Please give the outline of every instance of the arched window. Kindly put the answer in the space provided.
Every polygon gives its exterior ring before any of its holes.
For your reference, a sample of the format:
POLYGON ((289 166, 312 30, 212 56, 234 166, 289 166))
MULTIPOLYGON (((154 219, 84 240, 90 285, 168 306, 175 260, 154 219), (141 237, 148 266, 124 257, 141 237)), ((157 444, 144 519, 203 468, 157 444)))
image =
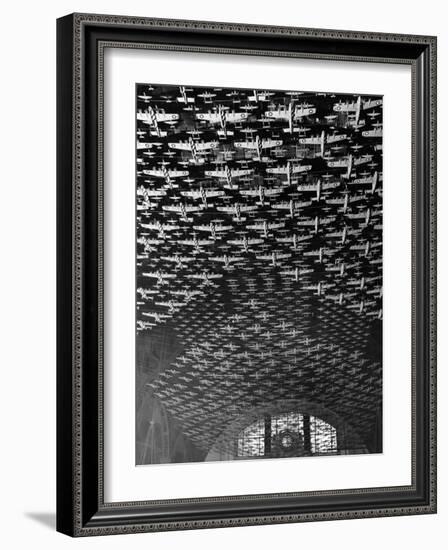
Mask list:
POLYGON ((318 417, 296 412, 290 412, 282 414, 267 415, 257 420, 239 432, 237 439, 237 458, 252 457, 308 456, 313 455, 320 455, 337 454, 338 450, 337 432, 336 428, 318 417))

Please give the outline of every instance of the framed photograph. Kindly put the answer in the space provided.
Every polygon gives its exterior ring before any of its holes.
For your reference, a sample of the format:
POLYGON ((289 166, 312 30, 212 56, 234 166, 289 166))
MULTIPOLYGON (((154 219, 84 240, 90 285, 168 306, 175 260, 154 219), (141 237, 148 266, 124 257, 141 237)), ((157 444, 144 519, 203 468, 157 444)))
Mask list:
POLYGON ((431 513, 436 512, 436 228, 436 38, 432 37, 84 14, 73 14, 57 20, 58 72, 58 453, 57 530, 72 536, 81 536, 431 513))

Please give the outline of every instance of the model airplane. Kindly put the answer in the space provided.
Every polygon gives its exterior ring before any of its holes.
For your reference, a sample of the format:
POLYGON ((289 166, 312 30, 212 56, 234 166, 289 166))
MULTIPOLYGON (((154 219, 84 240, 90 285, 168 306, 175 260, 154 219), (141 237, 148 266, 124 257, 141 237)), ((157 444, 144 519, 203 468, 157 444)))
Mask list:
POLYGON ((320 156, 324 156, 325 149, 325 145, 338 142, 343 141, 347 139, 347 134, 337 134, 327 135, 324 129, 320 135, 301 138, 299 138, 298 142, 303 145, 316 145, 320 146, 320 156))
POLYGON ((204 286, 213 286, 214 284, 213 280, 219 279, 223 277, 223 275, 218 273, 211 273, 204 271, 202 273, 198 274, 187 275, 188 278, 197 279, 201 280, 204 286))
POLYGON ((282 145, 283 141, 282 140, 266 139, 262 139, 257 135, 255 139, 251 141, 234 142, 234 147, 244 149, 255 150, 258 160, 262 160, 261 159, 262 150, 276 147, 282 145))
POLYGON ((256 211, 258 207, 254 205, 249 205, 235 204, 231 206, 217 206, 217 210, 233 215, 233 220, 239 222, 244 221, 247 219, 241 215, 242 213, 256 211))
POLYGON ((181 191, 181 195, 189 198, 196 199, 201 199, 204 206, 208 206, 207 199, 219 197, 225 195, 224 191, 209 189, 205 189, 201 186, 198 190, 181 191))
POLYGON ((290 185, 291 183, 291 179, 294 174, 298 174, 306 172, 312 170, 312 165, 295 165, 291 162, 289 162, 283 166, 279 166, 271 168, 266 168, 266 172, 270 174, 278 174, 287 176, 287 184, 290 185))

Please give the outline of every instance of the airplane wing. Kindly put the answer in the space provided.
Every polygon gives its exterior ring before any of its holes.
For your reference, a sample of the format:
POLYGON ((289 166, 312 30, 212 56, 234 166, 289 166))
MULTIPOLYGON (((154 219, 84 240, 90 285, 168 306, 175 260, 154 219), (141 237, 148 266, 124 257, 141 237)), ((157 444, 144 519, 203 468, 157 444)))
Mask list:
POLYGON ((353 180, 350 182, 348 183, 355 184, 369 184, 373 182, 373 176, 366 176, 368 177, 358 178, 357 178, 353 180))
POLYGON ((205 174, 207 176, 216 177, 220 178, 224 178, 226 177, 226 173, 224 171, 220 170, 215 170, 207 171, 206 169, 205 174))
POLYGON ((280 167, 270 168, 265 169, 267 173, 278 174, 283 174, 288 173, 288 167, 284 166, 280 167))
POLYGON ((226 260, 224 257, 211 257, 210 260, 219 262, 223 262, 225 263, 227 261, 232 261, 229 259, 226 260))
POLYGON ((166 195, 166 191, 162 189, 147 189, 142 193, 145 195, 149 197, 159 197, 164 196, 166 195))
POLYGON ((261 144, 263 148, 270 148, 282 145, 283 141, 281 140, 262 140, 261 144))
POLYGON ((300 118, 304 116, 308 116, 316 113, 316 108, 309 108, 297 107, 295 111, 294 116, 296 118, 300 118))
POLYGON ((169 169, 168 174, 173 177, 177 177, 188 176, 189 174, 189 172, 188 171, 170 170, 169 169))
POLYGON ((181 194, 184 196, 192 198, 201 198, 201 192, 199 191, 181 191, 181 194))
POLYGON ((292 236, 290 237, 276 237, 276 240, 279 242, 284 243, 288 243, 293 241, 293 237, 292 236))
POLYGON ((217 113, 196 113, 196 118, 200 120, 207 121, 214 123, 220 122, 221 116, 217 113))
POLYGON ((333 111, 338 112, 354 112, 358 109, 356 103, 351 102, 353 103, 336 103, 333 107, 333 111))
POLYGON ((345 134, 341 134, 337 135, 331 135, 327 137, 327 142, 329 143, 333 143, 341 141, 347 139, 347 135, 345 134))
POLYGON ((164 113, 157 113, 156 116, 157 120, 161 122, 170 122, 179 120, 179 114, 170 113, 172 114, 164 113))
POLYGON ((296 188, 300 191, 316 191, 317 187, 317 185, 315 184, 302 184, 304 185, 300 185, 296 188))
POLYGON ((146 224, 142 223, 141 226, 142 228, 153 229, 159 229, 160 226, 159 225, 154 223, 150 223, 146 224))
POLYGON ((234 177, 239 177, 247 175, 249 175, 254 171, 250 169, 234 169, 232 170, 231 171, 231 175, 234 177))
POLYGON ((321 142, 321 138, 317 136, 313 137, 298 138, 300 139, 298 140, 300 144, 304 144, 319 145, 321 142))
POLYGON ((383 100, 381 99, 377 99, 379 100, 368 100, 364 101, 362 105, 364 110, 379 106, 383 104, 383 100))
POLYGON ((164 177, 165 173, 161 170, 153 169, 149 169, 151 170, 144 170, 143 173, 147 175, 151 175, 157 177, 164 177))
POLYGON ((332 161, 328 161, 327 165, 331 168, 344 167, 348 166, 348 160, 346 159, 337 159, 339 160, 332 161))
POLYGON ((264 113, 266 117, 270 118, 279 119, 288 119, 289 116, 288 111, 285 111, 278 110, 274 111, 268 111, 264 113))
POLYGON ((373 157, 372 155, 365 155, 365 156, 358 158, 354 159, 354 165, 359 165, 364 164, 371 161, 373 157))
POLYGON ((151 121, 151 118, 150 113, 146 112, 138 112, 137 115, 137 120, 146 121, 151 121))
POLYGON ((310 165, 300 165, 292 167, 292 171, 294 173, 300 173, 302 172, 311 170, 312 166, 310 165))
POLYGON ((180 150, 190 151, 191 149, 191 147, 190 143, 176 142, 171 142, 169 143, 168 144, 169 148, 180 150))
POLYGON ((246 113, 238 113, 234 112, 236 113, 230 113, 226 114, 226 120, 231 123, 233 123, 244 120, 247 120, 248 116, 248 114, 246 113))
POLYGON ((381 137, 382 135, 382 128, 376 128, 372 130, 363 131, 362 134, 363 137, 381 137))
POLYGON ((153 144, 151 143, 149 143, 137 142, 137 149, 139 150, 148 149, 152 148, 153 144))
POLYGON ((206 191, 206 196, 212 198, 222 196, 225 194, 224 191, 206 191))
POLYGON ((254 142, 234 142, 234 146, 238 148, 242 148, 251 149, 257 148, 257 144, 254 142))
POLYGON ((210 149, 214 149, 217 147, 218 143, 216 142, 199 142, 194 144, 197 151, 202 151, 210 149))
POLYGON ((325 183, 321 184, 321 186, 322 190, 331 189, 335 188, 339 186, 339 182, 328 182, 330 183, 325 183))
POLYGON ((271 229, 283 228, 286 225, 282 222, 278 222, 276 223, 268 223, 268 227, 271 229))

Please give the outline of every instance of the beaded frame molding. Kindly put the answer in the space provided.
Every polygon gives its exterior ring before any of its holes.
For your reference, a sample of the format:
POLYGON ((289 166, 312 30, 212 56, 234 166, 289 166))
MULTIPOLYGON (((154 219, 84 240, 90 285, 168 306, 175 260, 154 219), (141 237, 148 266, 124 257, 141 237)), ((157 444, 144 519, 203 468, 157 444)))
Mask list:
POLYGON ((57 20, 57 212, 58 252, 57 449, 57 530, 71 536, 84 536, 344 519, 436 513, 436 37, 178 20, 87 14, 72 14, 57 20), (103 79, 104 48, 143 48, 167 50, 239 54, 365 62, 408 64, 412 71, 412 438, 412 483, 408 486, 185 499, 162 501, 148 501, 108 503, 104 501, 103 460, 103 79))

